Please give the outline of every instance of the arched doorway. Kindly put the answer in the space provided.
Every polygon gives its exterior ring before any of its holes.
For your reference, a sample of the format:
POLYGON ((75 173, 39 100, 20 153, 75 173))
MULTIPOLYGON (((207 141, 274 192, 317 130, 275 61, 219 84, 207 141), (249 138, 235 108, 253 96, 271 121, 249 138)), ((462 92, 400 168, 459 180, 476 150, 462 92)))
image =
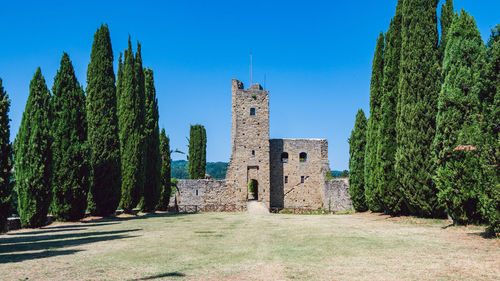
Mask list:
POLYGON ((254 179, 251 179, 248 184, 248 194, 247 199, 250 200, 258 200, 258 181, 254 179))

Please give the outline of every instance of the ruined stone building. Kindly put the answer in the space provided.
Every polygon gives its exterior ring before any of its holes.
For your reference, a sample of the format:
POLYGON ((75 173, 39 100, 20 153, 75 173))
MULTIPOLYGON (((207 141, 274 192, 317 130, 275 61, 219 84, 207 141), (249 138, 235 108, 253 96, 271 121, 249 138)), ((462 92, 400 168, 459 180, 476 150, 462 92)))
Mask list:
POLYGON ((257 200, 270 209, 296 208, 313 210, 320 209, 341 210, 352 209, 346 180, 338 180, 326 181, 326 174, 330 172, 328 158, 328 143, 326 139, 269 139, 269 91, 265 90, 258 84, 251 85, 249 89, 244 89, 243 83, 233 78, 231 86, 231 98, 232 102, 231 119, 231 157, 225 180, 180 180, 178 186, 179 193, 177 199, 177 205, 204 211, 238 211, 245 210, 249 200, 257 200))

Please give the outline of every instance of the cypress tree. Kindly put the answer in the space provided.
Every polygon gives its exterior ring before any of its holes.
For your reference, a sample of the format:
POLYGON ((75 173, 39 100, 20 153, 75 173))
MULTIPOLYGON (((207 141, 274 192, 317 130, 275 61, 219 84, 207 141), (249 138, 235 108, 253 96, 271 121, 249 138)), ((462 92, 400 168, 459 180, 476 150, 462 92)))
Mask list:
POLYGON ((78 220, 84 217, 87 206, 87 196, 89 180, 89 174, 87 136, 86 103, 83 89, 78 82, 70 59, 67 53, 63 53, 59 69, 54 79, 52 103, 53 116, 52 131, 53 136, 52 149, 53 173, 52 183, 53 193, 52 211, 57 220, 68 221, 78 220))
POLYGON ((17 137, 15 151, 15 171, 18 194, 19 206, 19 213, 22 227, 38 227, 42 226, 46 223, 48 210, 52 199, 51 184, 51 175, 52 171, 51 156, 51 124, 50 93, 47 87, 39 67, 30 83, 30 92, 17 137))
POLYGON ((148 68, 145 72, 145 137, 146 146, 145 174, 144 195, 143 210, 148 211, 154 210, 160 198, 161 186, 161 166, 160 143, 158 120, 159 119, 158 104, 154 83, 153 71, 148 68))
POLYGON ((170 152, 169 138, 170 137, 166 136, 165 129, 162 129, 159 137, 160 143, 161 165, 161 192, 159 201, 157 207, 158 210, 166 211, 168 208, 170 198, 171 190, 171 157, 170 152))
POLYGON ((383 84, 384 52, 384 36, 381 32, 377 40, 377 42, 372 67, 372 71, 370 93, 370 116, 368 120, 367 136, 366 147, 365 162, 364 166, 365 170, 364 174, 365 180, 365 197, 368 208, 373 211, 382 211, 381 195, 377 189, 377 172, 379 163, 377 157, 378 128, 380 123, 380 105, 382 96, 383 84))
POLYGON ((462 10, 460 16, 454 20, 448 34, 442 73, 444 80, 438 100, 438 113, 436 119, 436 134, 434 139, 433 148, 437 167, 436 186, 439 191, 438 196, 439 200, 445 207, 448 213, 456 222, 464 224, 480 222, 479 197, 483 183, 481 177, 482 172, 480 162, 481 146, 478 140, 480 124, 477 117, 480 113, 480 93, 484 88, 483 68, 486 63, 486 52, 478 29, 473 18, 462 10))
POLYGON ((115 77, 113 69, 113 55, 109 31, 107 25, 103 25, 95 32, 91 55, 91 59, 87 71, 87 107, 88 139, 90 150, 90 161, 91 181, 88 202, 92 215, 107 216, 114 214, 118 205, 120 198, 121 177, 120 172, 120 150, 118 134, 117 103, 116 96, 115 77))
POLYGON ((395 169, 400 186, 400 190, 404 197, 406 206, 410 214, 421 216, 439 216, 443 214, 442 209, 437 200, 437 190, 433 182, 434 164, 431 153, 431 147, 435 132, 435 121, 437 110, 437 98, 440 87, 439 63, 437 57, 438 32, 437 31, 436 0, 404 0, 402 8, 402 40, 399 83, 399 99, 396 128, 397 134, 397 143, 395 169))
POLYGON ((188 165, 188 171, 191 179, 203 179, 205 175, 206 165, 206 133, 205 128, 201 125, 191 125, 190 130, 189 146, 188 165))
POLYGON ((122 90, 123 72, 123 64, 122 59, 123 55, 121 51, 120 53, 118 63, 117 79, 116 84, 116 91, 117 111, 117 115, 118 113, 120 102, 120 98, 122 90))
POLYGON ((355 123, 349 139, 349 151, 350 155, 349 162, 349 190, 354 208, 358 211, 366 211, 367 207, 365 199, 364 166, 365 161, 366 141, 367 120, 362 109, 359 109, 356 115, 355 123))
POLYGON ((7 219, 11 214, 10 210, 11 204, 12 187, 11 180, 11 176, 12 162, 11 158, 12 154, 10 142, 10 131, 9 118, 10 100, 2 85, 2 80, 0 77, 0 232, 6 229, 6 225, 7 219))
POLYGON ((486 136, 484 151, 482 158, 486 160, 482 164, 483 171, 486 175, 486 181, 483 183, 484 189, 480 199, 481 212, 484 218, 488 223, 490 231, 498 235, 500 232, 500 169, 498 168, 500 165, 500 72, 500 25, 496 25, 487 44, 487 54, 488 60, 486 69, 487 91, 482 97, 482 111, 484 116, 487 121, 483 136, 486 136))
MULTIPOLYGON (((146 159, 147 155, 146 146, 146 136, 145 132, 146 128, 146 107, 145 78, 145 74, 142 62, 141 45, 138 41, 137 43, 137 50, 135 56, 135 66, 134 73, 136 77, 136 101, 137 107, 136 114, 138 122, 137 124, 138 126, 139 145, 138 150, 139 172, 137 181, 140 193, 140 197, 142 200, 144 193, 144 188, 146 181, 146 159)), ((153 210, 156 203, 150 205, 150 210, 153 210)), ((153 200, 157 201, 157 198, 153 200)), ((159 192, 157 190, 157 195, 159 192)), ((154 80, 151 82, 154 83, 154 80)))
POLYGON ((141 59, 140 58, 140 46, 138 43, 138 49, 135 59, 133 52, 129 36, 128 48, 124 53, 124 59, 123 64, 119 72, 118 91, 119 102, 118 107, 119 133, 120 138, 121 156, 122 185, 121 190, 121 206, 125 212, 131 212, 138 204, 141 198, 143 191, 145 178, 144 169, 144 156, 145 152, 144 141, 144 78, 141 59), (141 74, 137 73, 140 69, 141 74))
POLYGON ((398 87, 401 49, 401 25, 402 17, 401 12, 402 0, 399 0, 396 9, 396 13, 385 36, 384 65, 383 92, 380 104, 380 123, 377 136, 377 161, 378 159, 376 188, 379 192, 384 210, 390 214, 395 215, 404 212, 404 203, 397 179, 394 170, 396 146, 396 122, 397 114, 396 108, 398 96, 398 87))
POLYGON ((447 44, 447 40, 448 32, 452 24, 453 20, 455 16, 453 5, 453 0, 446 0, 446 1, 441 7, 440 23, 441 27, 441 40, 440 40, 438 52, 439 56, 439 60, 442 62, 444 58, 445 51, 447 44))

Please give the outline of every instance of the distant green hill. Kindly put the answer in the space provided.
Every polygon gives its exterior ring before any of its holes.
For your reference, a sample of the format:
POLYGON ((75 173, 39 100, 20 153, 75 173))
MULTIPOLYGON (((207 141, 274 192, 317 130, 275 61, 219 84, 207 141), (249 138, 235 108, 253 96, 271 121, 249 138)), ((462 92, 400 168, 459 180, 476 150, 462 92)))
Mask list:
MULTIPOLYGON (((228 163, 224 162, 207 162, 206 173, 210 175, 213 179, 224 179, 225 177, 228 163)), ((171 173, 172 178, 185 179, 189 179, 189 174, 187 169, 188 161, 184 160, 176 160, 172 162, 171 173)))
MULTIPOLYGON (((228 163, 226 162, 207 162, 206 173, 209 174, 212 178, 222 180, 220 179, 225 179, 228 163)), ((189 179, 189 175, 187 169, 188 161, 184 160, 173 160, 171 170, 172 178, 185 179, 189 179)), ((337 178, 345 175, 346 172, 342 171, 335 171, 335 170, 331 172, 333 178, 337 178)))

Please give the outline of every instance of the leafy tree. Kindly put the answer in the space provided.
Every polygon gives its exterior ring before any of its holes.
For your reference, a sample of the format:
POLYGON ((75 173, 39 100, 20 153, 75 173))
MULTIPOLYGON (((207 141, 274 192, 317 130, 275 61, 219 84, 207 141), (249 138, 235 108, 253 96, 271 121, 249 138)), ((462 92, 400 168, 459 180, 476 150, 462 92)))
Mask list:
POLYGON ((481 165, 481 146, 479 142, 479 131, 480 125, 477 117, 480 113, 480 92, 484 90, 483 68, 486 63, 486 51, 474 19, 462 10, 460 16, 454 21, 449 30, 443 65, 443 74, 444 80, 438 100, 438 113, 436 119, 436 134, 434 139, 433 148, 437 167, 436 186, 439 191, 438 196, 439 200, 446 208, 448 214, 457 222, 462 224, 477 223, 481 221, 481 213, 479 207, 479 199, 483 184, 481 165))
POLYGON ((133 52, 129 36, 128 48, 124 53, 124 57, 123 66, 119 61, 118 84, 118 114, 119 132, 121 152, 121 171, 122 175, 121 202, 121 206, 125 212, 130 213, 138 204, 144 189, 145 175, 144 158, 145 154, 144 119, 145 104, 144 79, 141 56, 141 49, 139 43, 135 59, 133 52))
POLYGON ((161 165, 161 192, 159 201, 157 207, 158 210, 162 210, 164 211, 168 209, 169 202, 171 195, 171 154, 169 141, 169 137, 166 136, 165 129, 162 129, 159 138, 160 145, 161 165))
POLYGON ((52 103, 51 107, 53 112, 52 133, 53 137, 52 148, 53 175, 52 182, 53 193, 52 212, 56 219, 64 221, 71 221, 78 220, 84 217, 87 206, 87 196, 89 181, 89 167, 87 157, 87 139, 86 102, 83 89, 78 82, 70 59, 67 53, 63 53, 59 69, 54 79, 52 103))
POLYGON ((349 145, 350 158, 349 159, 349 190, 354 208, 358 211, 364 211, 368 210, 365 199, 365 181, 364 172, 365 170, 364 165, 365 161, 366 141, 367 120, 362 109, 359 109, 356 116, 354 128, 348 141, 349 145))
POLYGON ((162 189, 161 174, 161 168, 162 164, 160 152, 160 142, 158 120, 159 119, 158 106, 154 84, 153 71, 150 69, 145 69, 145 140, 146 144, 145 169, 144 200, 142 208, 146 211, 150 211, 154 210, 160 198, 160 193, 162 189))
POLYGON ((452 24, 453 20, 455 16, 453 5, 453 0, 446 0, 446 1, 441 7, 441 14, 440 18, 441 30, 441 38, 438 51, 440 61, 442 62, 444 58, 445 50, 447 46, 448 32, 452 24))
POLYGON ((113 55, 109 31, 107 25, 103 25, 95 32, 91 55, 91 59, 87 71, 87 107, 88 139, 90 150, 90 158, 91 178, 88 207, 92 215, 107 216, 114 214, 118 205, 120 198, 121 177, 120 172, 120 150, 118 134, 118 118, 117 120, 115 77, 113 69, 113 55))
POLYGON ((206 133, 205 128, 201 125, 191 125, 190 132, 189 144, 188 167, 188 171, 191 179, 200 179, 204 178, 206 167, 206 133))
POLYGON ((404 0, 402 7, 402 39, 400 63, 398 111, 396 124, 397 138, 397 146, 395 158, 395 170, 400 186, 400 191, 403 195, 408 212, 413 215, 424 216, 442 216, 443 210, 437 200, 437 191, 432 178, 435 168, 431 152, 431 145, 434 139, 437 108, 437 98, 440 86, 439 62, 437 52, 438 34, 437 29, 436 0, 404 0))
POLYGON ((10 100, 2 85, 2 79, 0 79, 0 232, 2 232, 6 227, 7 218, 13 213, 10 213, 12 189, 11 177, 12 163, 12 154, 10 142, 10 131, 9 118, 10 100))
POLYGON ((40 68, 37 68, 36 73, 30 83, 30 91, 26 106, 16 140, 15 151, 15 169, 17 189, 19 194, 19 213, 22 227, 38 227, 42 226, 46 223, 48 210, 52 199, 51 184, 51 175, 52 171, 51 156, 51 131, 50 133, 51 122, 50 93, 47 87, 40 68))
POLYGON ((396 127, 398 91, 398 86, 400 67, 401 41, 401 25, 402 17, 401 12, 402 4, 402 0, 399 0, 396 9, 396 13, 385 36, 384 64, 383 93, 380 102, 380 122, 377 135, 377 158, 378 162, 377 171, 376 188, 379 192, 384 210, 390 214, 395 215, 404 212, 404 202, 394 170, 396 146, 396 127))
POLYGON ((365 197, 368 208, 373 211, 382 211, 381 199, 381 195, 377 189, 377 168, 379 164, 377 157, 378 130, 380 123, 380 114, 381 116, 380 105, 382 96, 383 86, 384 51, 384 36, 381 32, 377 40, 377 42, 372 67, 372 71, 370 93, 370 116, 368 120, 368 125, 367 132, 365 162, 364 166, 365 170, 364 174, 365 180, 365 197))

